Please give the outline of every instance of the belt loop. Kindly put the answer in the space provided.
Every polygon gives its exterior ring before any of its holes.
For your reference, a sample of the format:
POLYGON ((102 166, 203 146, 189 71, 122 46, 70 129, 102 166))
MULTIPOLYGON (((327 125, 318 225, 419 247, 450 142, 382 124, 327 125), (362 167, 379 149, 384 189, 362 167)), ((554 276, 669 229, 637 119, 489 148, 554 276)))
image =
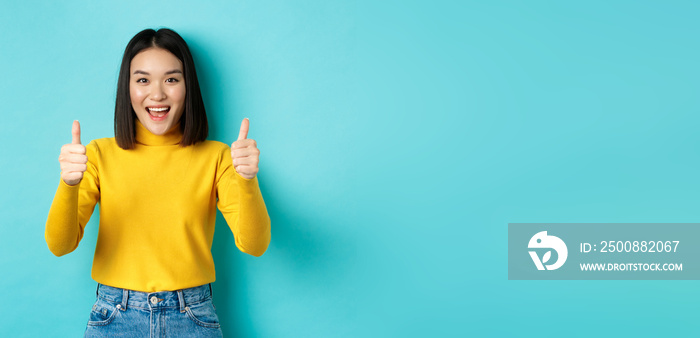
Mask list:
POLYGON ((209 282, 210 296, 211 297, 213 298, 213 294, 211 282, 210 284, 209 282))
POLYGON ((127 306, 129 295, 129 290, 127 289, 123 289, 122 305, 121 310, 126 312, 127 306))
POLYGON ((99 296, 99 291, 100 283, 97 283, 96 296, 96 297, 99 296))
POLYGON ((180 312, 182 313, 186 312, 186 307, 185 302, 184 295, 182 290, 177 290, 178 297, 180 308, 180 312))

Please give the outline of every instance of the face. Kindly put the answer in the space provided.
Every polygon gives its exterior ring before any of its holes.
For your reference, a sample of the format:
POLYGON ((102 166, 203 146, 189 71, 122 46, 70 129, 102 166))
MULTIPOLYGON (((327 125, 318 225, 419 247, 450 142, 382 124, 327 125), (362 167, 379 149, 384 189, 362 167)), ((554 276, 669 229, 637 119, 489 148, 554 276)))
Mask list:
POLYGON ((129 84, 131 104, 140 122, 152 133, 156 135, 163 135, 175 125, 177 124, 184 110, 184 104, 186 93, 182 62, 170 52, 164 49, 153 47, 142 51, 132 58, 130 69, 130 80, 129 84))

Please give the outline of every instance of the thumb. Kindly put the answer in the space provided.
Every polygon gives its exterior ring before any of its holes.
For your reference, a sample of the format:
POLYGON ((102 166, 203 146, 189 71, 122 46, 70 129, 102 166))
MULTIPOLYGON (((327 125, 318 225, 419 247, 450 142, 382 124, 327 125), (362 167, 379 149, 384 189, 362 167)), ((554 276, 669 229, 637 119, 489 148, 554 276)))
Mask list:
POLYGON ((73 122, 72 131, 72 144, 81 144, 80 135, 81 131, 80 129, 80 125, 78 120, 76 120, 73 122))
POLYGON ((247 136, 249 128, 249 119, 247 118, 245 118, 242 122, 241 124, 238 140, 242 140, 247 138, 247 136))

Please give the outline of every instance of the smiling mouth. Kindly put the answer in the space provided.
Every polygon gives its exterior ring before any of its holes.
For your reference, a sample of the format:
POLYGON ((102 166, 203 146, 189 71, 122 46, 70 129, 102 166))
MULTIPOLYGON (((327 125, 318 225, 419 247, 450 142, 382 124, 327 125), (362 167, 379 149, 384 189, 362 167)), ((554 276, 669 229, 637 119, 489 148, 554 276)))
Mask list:
POLYGON ((148 112, 151 117, 159 120, 163 118, 167 115, 170 110, 170 109, 169 105, 168 107, 146 107, 147 112, 148 112))

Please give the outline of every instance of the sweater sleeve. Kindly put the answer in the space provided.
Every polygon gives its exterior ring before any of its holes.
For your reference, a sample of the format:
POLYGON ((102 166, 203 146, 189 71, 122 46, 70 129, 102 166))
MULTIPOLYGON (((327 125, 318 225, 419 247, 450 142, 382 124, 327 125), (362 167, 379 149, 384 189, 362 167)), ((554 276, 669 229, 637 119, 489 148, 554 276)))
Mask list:
POLYGON ((97 145, 92 142, 86 146, 86 153, 88 157, 87 171, 83 174, 83 178, 79 184, 70 187, 61 178, 46 221, 45 238, 51 252, 57 256, 65 255, 75 250, 83 236, 85 226, 88 222, 100 197, 97 161, 97 145))
POLYGON ((219 209, 222 213, 233 233, 236 245, 241 251, 257 257, 261 256, 266 250, 270 242, 271 236, 271 223, 258 183, 257 176, 252 179, 247 179, 239 175, 233 166, 229 147, 225 147, 219 154, 216 185, 219 209))

